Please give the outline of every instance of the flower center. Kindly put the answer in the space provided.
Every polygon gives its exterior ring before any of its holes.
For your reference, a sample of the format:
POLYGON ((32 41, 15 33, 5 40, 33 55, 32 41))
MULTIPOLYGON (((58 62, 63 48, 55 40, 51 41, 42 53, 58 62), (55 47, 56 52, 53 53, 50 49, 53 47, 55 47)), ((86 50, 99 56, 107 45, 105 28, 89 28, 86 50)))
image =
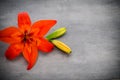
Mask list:
POLYGON ((23 35, 23 37, 22 42, 26 43, 30 43, 32 40, 33 42, 32 33, 27 32, 29 31, 25 31, 23 35))
POLYGON ((26 42, 28 38, 27 34, 25 32, 24 36, 23 41, 26 42))

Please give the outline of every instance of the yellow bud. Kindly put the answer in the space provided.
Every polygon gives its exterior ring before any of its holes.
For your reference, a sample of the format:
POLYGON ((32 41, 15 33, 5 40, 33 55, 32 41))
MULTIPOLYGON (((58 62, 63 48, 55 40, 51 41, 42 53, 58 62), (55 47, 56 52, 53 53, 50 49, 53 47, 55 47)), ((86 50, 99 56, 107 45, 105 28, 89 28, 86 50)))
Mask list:
POLYGON ((72 52, 69 46, 68 46, 62 42, 58 40, 51 40, 52 43, 59 49, 63 51, 68 54, 70 54, 72 52))

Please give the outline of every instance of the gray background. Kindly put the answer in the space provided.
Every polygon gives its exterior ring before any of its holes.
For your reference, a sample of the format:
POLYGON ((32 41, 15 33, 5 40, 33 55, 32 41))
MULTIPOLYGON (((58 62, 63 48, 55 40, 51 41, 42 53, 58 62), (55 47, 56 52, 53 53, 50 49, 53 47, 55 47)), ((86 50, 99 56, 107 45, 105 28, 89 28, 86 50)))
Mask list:
POLYGON ((72 49, 72 53, 69 57, 62 52, 56 48, 49 54, 48 55, 44 55, 44 53, 40 51, 38 60, 35 66, 29 71, 26 70, 27 64, 23 57, 21 56, 17 57, 15 60, 11 61, 7 60, 4 56, 4 53, 8 46, 7 44, 0 42, 0 80, 111 80, 120 79, 120 34, 119 36, 120 30, 120 1, 118 0, 5 0, 1 0, 0 5, 0 29, 2 29, 8 26, 13 25, 17 26, 17 16, 18 12, 27 11, 29 14, 31 18, 32 22, 34 22, 40 19, 55 19, 59 22, 49 31, 49 33, 61 27, 66 27, 67 29, 67 33, 62 37, 58 39, 64 42, 69 45, 72 49))

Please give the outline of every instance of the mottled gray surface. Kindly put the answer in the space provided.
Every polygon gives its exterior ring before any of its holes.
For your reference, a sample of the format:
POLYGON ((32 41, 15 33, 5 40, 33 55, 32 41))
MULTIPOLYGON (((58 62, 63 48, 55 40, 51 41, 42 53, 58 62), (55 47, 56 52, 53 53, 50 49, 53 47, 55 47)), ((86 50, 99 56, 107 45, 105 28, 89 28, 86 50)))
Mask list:
POLYGON ((64 42, 69 45, 72 49, 72 55, 68 56, 64 55, 64 53, 55 48, 50 54, 46 55, 42 54, 44 52, 39 52, 39 57, 37 62, 33 69, 29 71, 26 70, 27 64, 23 57, 21 56, 16 59, 12 61, 8 61, 4 56, 4 53, 8 46, 7 44, 0 42, 0 80, 109 80, 120 79, 120 34, 120 1, 118 0, 5 0, 1 0, 0 5, 0 29, 2 29, 6 27, 12 25, 16 25, 17 27, 17 16, 18 12, 25 11, 29 12, 32 22, 34 22, 40 19, 55 19, 59 22, 48 32, 51 32, 58 28, 63 27, 65 26, 67 29, 67 33, 62 37, 58 39, 64 42))

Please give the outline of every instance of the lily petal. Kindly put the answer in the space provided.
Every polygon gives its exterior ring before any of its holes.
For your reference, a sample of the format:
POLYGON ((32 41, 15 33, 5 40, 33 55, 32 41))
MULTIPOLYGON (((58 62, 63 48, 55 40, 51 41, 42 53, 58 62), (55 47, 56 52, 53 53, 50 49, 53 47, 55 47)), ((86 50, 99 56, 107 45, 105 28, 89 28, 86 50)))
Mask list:
POLYGON ((29 70, 33 67, 37 60, 38 55, 38 51, 36 45, 34 44, 28 44, 26 43, 23 50, 23 55, 27 61, 28 63, 27 71, 28 70, 29 70))
POLYGON ((35 36, 43 37, 50 29, 52 27, 56 24, 57 21, 55 20, 42 20, 35 22, 32 26, 31 34, 33 32, 35 36))
POLYGON ((6 58, 10 60, 12 60, 16 58, 22 51, 22 45, 20 44, 11 44, 8 48, 5 53, 6 58))
POLYGON ((11 43, 9 44, 20 42, 21 39, 20 38, 18 35, 20 35, 20 34, 19 30, 15 27, 11 26, 11 27, 6 28, 2 30, 0 30, 0 41, 6 42, 7 43, 11 43))
POLYGON ((38 44, 38 49, 44 52, 48 52, 52 51, 54 46, 53 45, 52 43, 51 43, 47 40, 43 38, 39 39, 37 42, 38 43, 37 46, 38 44))
POLYGON ((26 31, 24 30, 29 30, 31 25, 31 21, 29 16, 27 12, 22 12, 18 14, 18 25, 21 30, 26 31))
POLYGON ((38 50, 36 46, 32 46, 31 49, 31 53, 30 62, 27 68, 27 70, 29 70, 33 67, 37 60, 38 56, 38 50))

